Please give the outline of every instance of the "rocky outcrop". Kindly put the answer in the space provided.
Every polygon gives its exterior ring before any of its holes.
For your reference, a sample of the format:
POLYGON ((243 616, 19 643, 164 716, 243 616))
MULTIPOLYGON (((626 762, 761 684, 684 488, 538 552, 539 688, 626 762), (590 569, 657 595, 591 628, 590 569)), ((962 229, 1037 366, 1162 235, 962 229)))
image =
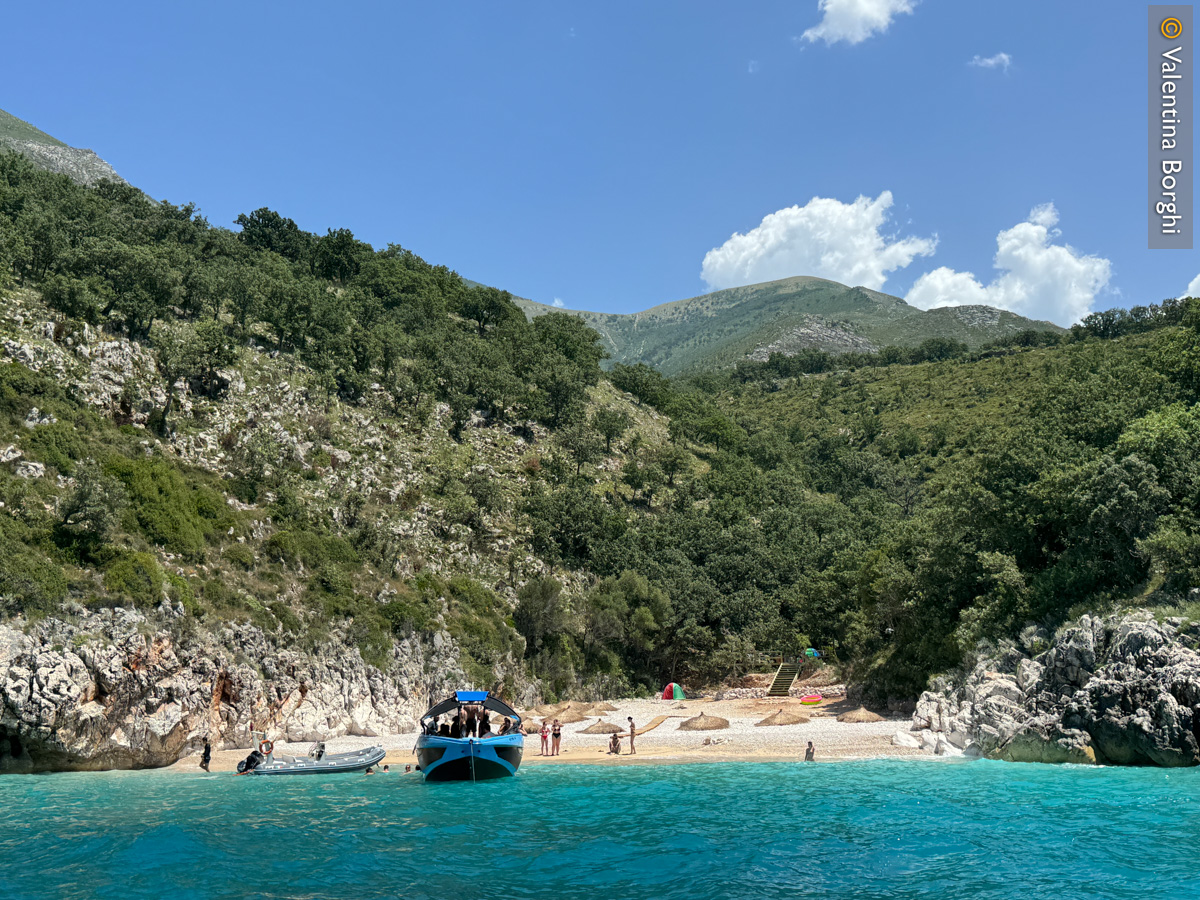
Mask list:
POLYGON ((0 151, 9 150, 23 154, 40 168, 66 175, 79 184, 90 185, 106 180, 122 184, 126 183, 107 162, 90 149, 83 149, 37 141, 8 138, 0 140, 0 151))
POLYGON ((769 344, 761 345, 749 353, 747 358, 753 361, 764 362, 775 352, 791 357, 806 349, 817 349, 832 353, 859 352, 872 352, 878 349, 873 342, 852 330, 847 324, 826 322, 815 316, 805 316, 799 325, 793 326, 774 336, 769 344))
POLYGON ((356 650, 336 641, 309 654, 279 646, 254 625, 230 623, 214 634, 199 633, 182 611, 165 605, 151 617, 127 609, 86 610, 78 606, 70 619, 46 619, 24 629, 0 624, 0 773, 168 766, 209 739, 218 750, 251 747, 253 730, 277 740, 307 741, 350 734, 370 736, 411 731, 431 700, 465 684, 456 648, 446 634, 397 641, 387 671, 366 664, 356 650))
MULTIPOLYGON (((913 717, 913 730, 925 745, 943 743, 943 752, 963 752, 1014 761, 1092 763, 1169 766, 1200 765, 1200 626, 1175 619, 1159 623, 1147 612, 1138 612, 1104 618, 1086 616, 1060 631, 1045 651, 1032 653, 1011 646, 986 657, 963 676, 941 680, 921 696, 913 717)), ((1035 650, 1042 641, 1032 634, 1029 642, 1035 650)))

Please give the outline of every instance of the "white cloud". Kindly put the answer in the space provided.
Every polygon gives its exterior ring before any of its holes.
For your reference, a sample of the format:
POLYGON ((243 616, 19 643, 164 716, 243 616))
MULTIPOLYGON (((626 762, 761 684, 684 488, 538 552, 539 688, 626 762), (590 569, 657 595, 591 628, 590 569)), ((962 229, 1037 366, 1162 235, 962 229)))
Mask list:
POLYGON ((565 308, 565 304, 559 297, 554 297, 552 305, 557 308, 565 308))
POLYGON ((1200 297, 1200 275, 1197 275, 1190 283, 1183 294, 1179 295, 1182 297, 1200 297))
POLYGON ((969 61, 968 65, 981 68, 990 69, 1001 68, 1006 74, 1012 62, 1012 58, 1009 53, 1001 52, 989 57, 983 57, 976 55, 973 59, 969 61))
POLYGON ((758 60, 750 60, 747 66, 747 70, 748 74, 752 75, 757 73, 760 69, 760 64, 758 60))
POLYGON ((923 276, 913 285, 906 298, 907 302, 922 309, 947 306, 990 305, 1036 319, 1047 319, 1065 326, 1078 321, 1089 313, 1097 293, 1106 287, 1111 275, 1111 261, 1100 257, 1083 255, 1068 245, 1052 243, 1062 233, 1057 229, 1058 213, 1052 202, 1034 207, 1026 221, 998 234, 994 266, 1001 273, 986 287, 972 274, 941 267, 923 276))
POLYGON ((911 14, 918 0, 819 0, 818 9, 823 15, 821 22, 803 33, 803 38, 811 42, 823 39, 828 46, 843 40, 852 45, 860 43, 877 33, 885 33, 894 17, 901 13, 911 14))
POLYGON ((724 244, 709 251, 703 259, 701 276, 713 290, 801 275, 812 275, 879 290, 887 279, 887 273, 909 265, 915 257, 933 254, 937 238, 907 238, 895 240, 879 231, 888 222, 887 210, 894 204, 891 192, 883 191, 876 200, 861 195, 852 203, 843 203, 835 199, 815 197, 804 206, 792 206, 767 215, 757 227, 744 234, 735 233, 724 244))

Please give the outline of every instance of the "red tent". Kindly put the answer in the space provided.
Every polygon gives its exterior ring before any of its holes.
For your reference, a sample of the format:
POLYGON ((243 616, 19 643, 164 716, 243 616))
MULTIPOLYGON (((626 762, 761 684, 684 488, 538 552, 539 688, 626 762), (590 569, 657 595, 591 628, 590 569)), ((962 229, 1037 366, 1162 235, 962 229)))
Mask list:
POLYGON ((684 700, 685 696, 681 687, 676 683, 672 682, 665 687, 660 698, 666 700, 674 699, 679 700, 684 700))

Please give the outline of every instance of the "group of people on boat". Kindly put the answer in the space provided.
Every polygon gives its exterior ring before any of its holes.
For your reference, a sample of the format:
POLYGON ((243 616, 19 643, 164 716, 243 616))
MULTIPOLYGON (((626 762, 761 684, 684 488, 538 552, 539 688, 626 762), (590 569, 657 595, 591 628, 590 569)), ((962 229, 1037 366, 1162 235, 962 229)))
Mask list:
POLYGON ((519 730, 518 719, 501 716, 498 729, 493 730, 492 721, 486 709, 479 703, 464 703, 459 706, 454 716, 447 721, 443 721, 441 716, 435 716, 426 727, 426 734, 458 739, 467 738, 480 738, 515 733, 519 730))

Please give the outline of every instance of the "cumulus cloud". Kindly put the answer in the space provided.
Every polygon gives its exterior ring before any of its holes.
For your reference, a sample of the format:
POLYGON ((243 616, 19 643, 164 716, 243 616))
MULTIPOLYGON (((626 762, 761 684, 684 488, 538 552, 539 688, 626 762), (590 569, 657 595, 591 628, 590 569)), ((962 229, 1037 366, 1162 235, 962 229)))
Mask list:
POLYGON ((747 66, 747 70, 748 74, 752 75, 757 73, 760 69, 760 64, 758 60, 750 60, 747 66))
POLYGON ((724 244, 709 251, 703 259, 701 276, 713 290, 774 280, 797 275, 812 275, 878 290, 883 286, 889 272, 909 265, 915 257, 933 254, 937 238, 897 238, 881 233, 894 199, 888 190, 873 199, 861 195, 851 204, 834 199, 815 197, 804 206, 792 206, 767 215, 758 226, 745 234, 735 233, 724 244))
POLYGON ((556 297, 553 300, 552 305, 557 308, 565 308, 565 304, 560 298, 556 297))
POLYGON ((1190 283, 1183 294, 1179 295, 1182 297, 1200 297, 1200 275, 1197 275, 1190 283))
POLYGON ((983 57, 976 55, 973 59, 969 61, 968 65, 981 68, 990 69, 1001 69, 1007 73, 1012 62, 1012 58, 1009 53, 1001 52, 989 57, 983 57))
POLYGON ((886 32, 894 17, 901 13, 911 14, 918 0, 819 0, 818 9, 824 16, 820 22, 803 33, 802 37, 811 43, 823 39, 828 46, 843 40, 852 45, 860 43, 878 33, 886 32))
POLYGON ((1089 313, 1097 293, 1106 287, 1112 274, 1110 261, 1101 257, 1084 255, 1068 245, 1053 243, 1062 233, 1057 229, 1058 213, 1052 202, 1034 207, 1026 221, 998 234, 994 267, 1001 273, 986 287, 973 274, 941 267, 919 278, 905 298, 908 303, 923 309, 938 307, 982 304, 1008 310, 1034 319, 1047 319, 1064 326, 1077 322, 1089 313))

